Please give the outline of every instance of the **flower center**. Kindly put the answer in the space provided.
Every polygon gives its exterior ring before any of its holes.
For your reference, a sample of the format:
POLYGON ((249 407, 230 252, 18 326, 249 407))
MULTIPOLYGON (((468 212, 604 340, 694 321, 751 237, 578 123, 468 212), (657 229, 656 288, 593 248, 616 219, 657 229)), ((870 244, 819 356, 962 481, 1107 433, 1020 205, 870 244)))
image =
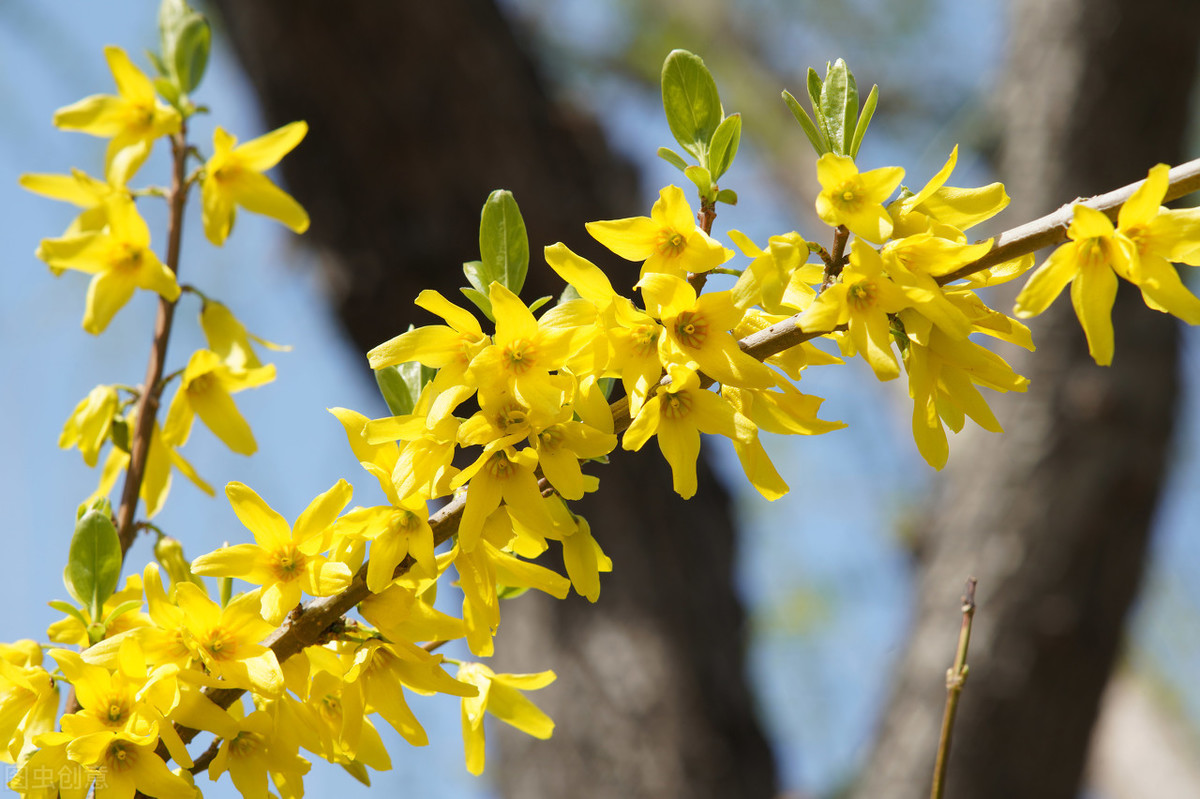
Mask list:
POLYGON ((877 293, 877 287, 873 281, 865 280, 853 284, 848 288, 847 301, 852 309, 859 311, 867 310, 874 306, 877 293))
POLYGON ((214 380, 213 374, 210 371, 197 376, 188 382, 187 387, 188 392, 194 394, 204 394, 212 387, 214 380))
POLYGON ((658 336, 658 330, 657 326, 646 324, 632 329, 631 336, 634 351, 636 355, 643 358, 647 357, 656 352, 656 347, 658 336))
POLYGON ((219 627, 210 631, 204 649, 211 656, 213 660, 224 661, 236 659, 236 640, 230 632, 219 627))
POLYGON ((660 255, 667 257, 676 257, 686 248, 686 238, 680 233, 672 229, 663 229, 659 235, 657 243, 657 250, 660 255))
POLYGON ((486 469, 491 476, 500 480, 506 480, 515 474, 517 470, 517 466, 508 457, 503 451, 499 451, 492 454, 485 466, 486 469))
POLYGON ((243 757, 253 754, 261 748, 262 740, 262 736, 256 733, 248 731, 240 731, 230 742, 230 754, 234 756, 243 757))
POLYGON ((1109 251, 1109 240, 1105 237, 1093 237, 1081 242, 1079 252, 1082 268, 1094 269, 1100 267, 1106 267, 1110 264, 1109 251))
POLYGON ((677 420, 686 416, 690 411, 693 401, 689 391, 684 390, 674 393, 668 392, 665 397, 661 407, 661 412, 662 416, 668 419, 677 420))
POLYGON ((516 374, 524 374, 535 364, 536 354, 536 348, 533 343, 525 339, 517 339, 505 347, 502 354, 508 370, 516 374))
POLYGON ((136 752, 127 741, 116 739, 111 742, 108 749, 108 765, 116 771, 123 772, 132 769, 136 762, 136 752))
POLYGON ((136 272, 140 269, 144 254, 143 248, 127 243, 118 245, 111 267, 116 271, 127 273, 136 272))
POLYGON ((303 553, 297 550, 294 544, 288 544, 273 553, 272 572, 278 581, 287 582, 296 579, 305 565, 308 558, 303 553))
POLYGON ((391 514, 389 521, 389 529, 394 532, 399 533, 409 533, 418 528, 420 521, 416 514, 410 511, 403 509, 398 509, 391 514))
POLYGON ((497 415, 496 420, 496 425, 503 433, 508 433, 517 428, 525 426, 528 414, 525 408, 514 403, 506 405, 497 415))
POLYGON ((707 337, 708 329, 708 323, 702 316, 691 311, 684 311, 676 318, 674 326, 676 338, 682 346, 697 349, 702 347, 707 337))
POLYGON ((564 439, 560 428, 556 425, 543 431, 539 435, 539 448, 549 453, 557 452, 562 446, 564 439))

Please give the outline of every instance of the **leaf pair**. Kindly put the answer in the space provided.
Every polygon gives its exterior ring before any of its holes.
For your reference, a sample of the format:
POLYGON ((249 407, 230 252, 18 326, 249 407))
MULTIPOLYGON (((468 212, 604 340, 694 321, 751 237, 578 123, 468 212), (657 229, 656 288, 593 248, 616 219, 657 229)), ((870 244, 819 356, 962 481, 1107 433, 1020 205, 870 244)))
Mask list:
POLYGON ((658 155, 681 170, 697 187, 702 197, 711 202, 719 201, 736 205, 736 194, 728 190, 717 190, 715 183, 729 170, 738 150, 741 132, 741 114, 724 115, 715 81, 701 58, 687 51, 678 49, 671 52, 664 63, 661 78, 662 100, 669 127, 676 140, 686 152, 695 158, 699 165, 689 165, 683 157, 668 147, 659 148, 658 155))
POLYGON ((812 118, 789 91, 784 90, 782 94, 784 100, 804 131, 819 156, 830 152, 843 156, 856 157, 863 138, 875 111, 878 99, 878 86, 873 86, 860 114, 858 90, 854 76, 840 57, 831 65, 827 63, 827 76, 823 82, 814 69, 808 69, 807 88, 813 111, 812 118))
POLYGON ((159 12, 159 25, 162 54, 148 53, 159 77, 154 80, 156 90, 169 102, 183 113, 191 111, 190 104, 183 101, 198 86, 205 73, 211 46, 211 28, 206 18, 187 4, 186 0, 162 0, 159 12))

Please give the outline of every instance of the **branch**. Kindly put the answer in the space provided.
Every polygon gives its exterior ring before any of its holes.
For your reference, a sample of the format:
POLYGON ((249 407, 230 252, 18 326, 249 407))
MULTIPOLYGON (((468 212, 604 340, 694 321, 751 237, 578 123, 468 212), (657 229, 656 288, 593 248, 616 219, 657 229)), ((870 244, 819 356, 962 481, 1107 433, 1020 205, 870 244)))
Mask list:
MULTIPOLYGON (((321 640, 330 626, 371 594, 366 586, 367 562, 363 562, 349 587, 337 595, 314 599, 265 641, 280 662, 321 640)), ((989 253, 950 276, 938 279, 943 284, 1029 253, 1064 239, 1071 209, 1065 206, 1058 211, 997 236, 989 253)), ((739 341, 740 349, 761 360, 828 332, 806 332, 799 327, 799 313, 739 341)), ((456 532, 466 497, 461 493, 429 518, 436 546, 448 540, 456 532)), ((1200 158, 1171 170, 1167 201, 1200 189, 1200 158)), ((1088 200, 1084 203, 1112 215, 1144 181, 1139 182, 1088 200)), ((631 422, 627 398, 622 397, 611 404, 615 433, 623 432, 631 422)), ((210 699, 226 709, 245 692, 243 688, 206 689, 210 699)), ((404 574, 413 563, 407 558, 396 568, 395 577, 404 574)), ((185 742, 194 738, 198 731, 181 728, 180 733, 185 742)), ((965 643, 961 652, 965 658, 965 643)))
MULTIPOLYGON (((117 517, 117 526, 123 558, 136 537, 134 519, 163 387, 161 382, 176 303, 160 297, 152 347, 137 407, 137 423, 130 449, 130 458, 117 517)), ((172 273, 177 273, 180 255, 184 208, 188 189, 185 173, 187 153, 186 120, 178 133, 171 136, 173 163, 171 186, 167 194, 169 209, 166 265, 172 273)))
POLYGON ((962 621, 955 660, 952 668, 948 670, 946 675, 947 697, 936 760, 930 799, 942 799, 944 793, 945 781, 949 757, 951 737, 959 699, 968 674, 968 668, 966 661, 973 617, 975 610, 975 593, 977 580, 973 576, 967 580, 964 594, 962 598, 962 621))

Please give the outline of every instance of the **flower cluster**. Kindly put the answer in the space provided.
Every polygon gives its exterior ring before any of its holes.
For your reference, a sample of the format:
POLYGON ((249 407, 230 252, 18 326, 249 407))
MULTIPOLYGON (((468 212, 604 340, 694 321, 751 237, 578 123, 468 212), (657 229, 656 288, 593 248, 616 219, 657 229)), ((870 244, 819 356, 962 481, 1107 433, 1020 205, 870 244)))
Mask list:
MULTIPOLYGON (((1023 392, 1029 382, 973 336, 1034 348, 1026 326, 984 304, 976 290, 1015 278, 1033 266, 1031 254, 979 269, 993 242, 970 242, 966 231, 1004 209, 1009 199, 1000 183, 970 189, 948 186, 958 150, 919 192, 901 188, 900 167, 860 171, 853 160, 874 108, 874 90, 860 118, 853 78, 839 61, 836 81, 809 79, 816 123, 786 95, 818 154, 816 214, 832 231, 830 249, 791 231, 761 245, 734 229, 728 248, 711 232, 718 203, 738 200, 716 184, 736 154, 741 117, 725 116, 703 62, 678 50, 663 75, 668 123, 696 164, 662 148, 699 191, 698 214, 678 186, 665 186, 647 216, 590 222, 587 231, 616 256, 641 264, 634 294, 618 293, 603 269, 559 243, 544 248, 544 261, 566 284, 556 304, 520 298, 530 256, 523 221, 511 194, 496 191, 482 210, 479 260, 464 264, 470 310, 435 291, 422 291, 415 304, 442 321, 404 331, 367 354, 393 415, 375 420, 347 408, 331 408, 358 462, 381 487, 377 503, 351 507, 352 487, 340 479, 290 522, 242 482, 228 482, 224 494, 252 539, 186 560, 179 543, 161 534, 154 562, 117 588, 138 495, 151 519, 165 502, 173 468, 213 494, 181 453, 197 418, 233 451, 252 455, 258 444, 231 395, 275 379, 254 348, 282 349, 249 333, 226 306, 177 279, 181 217, 188 190, 199 188, 205 237, 220 247, 231 233, 238 208, 272 217, 298 233, 309 226, 305 209, 263 174, 302 141, 308 126, 299 121, 242 144, 216 126, 212 154, 187 175, 189 120, 200 110, 189 99, 207 57, 207 24, 181 0, 165 0, 156 81, 139 71, 119 47, 106 50, 119 95, 91 97, 58 111, 57 126, 108 138, 103 181, 85 174, 24 176, 26 188, 83 208, 62 237, 42 241, 38 253, 56 275, 70 269, 91 275, 82 323, 87 333, 101 334, 139 288, 158 295, 161 314, 145 386, 98 385, 74 409, 58 441, 95 467, 106 447, 98 491, 81 508, 63 581, 76 603, 50 603, 67 615, 49 628, 50 649, 29 640, 0 646, 0 756, 19 765, 11 788, 30 797, 194 797, 196 774, 229 778, 244 797, 300 797, 312 756, 338 764, 363 781, 392 762, 376 727, 381 719, 415 747, 429 742, 406 694, 459 697, 466 765, 476 775, 485 767, 485 714, 545 739, 555 724, 521 692, 549 686, 555 673, 498 674, 483 663, 436 653, 449 643, 479 659, 493 655, 502 601, 532 588, 562 600, 572 590, 594 602, 612 565, 588 523, 567 504, 599 489, 594 469, 616 449, 641 450, 654 437, 682 498, 695 495, 702 433, 727 438, 750 484, 769 501, 789 491, 762 444, 761 433, 817 435, 845 426, 817 416, 823 400, 797 388, 805 370, 860 355, 880 381, 907 375, 916 448, 935 469, 949 457, 945 427, 958 432, 968 417, 989 431, 1002 429, 978 388, 1023 392), (161 363, 174 307, 185 292, 198 297, 206 346, 167 376, 161 363), (171 188, 129 188, 158 138, 167 138, 175 161, 171 188), (137 204, 144 197, 165 197, 171 210, 166 258, 159 259, 137 204), (127 489, 119 532, 107 498, 123 472, 137 490, 127 489), (456 577, 462 604, 450 609, 438 587, 456 577), (207 752, 194 756, 187 746, 200 731, 215 737, 207 752), (538 562, 554 546, 566 575, 538 562), (716 275, 736 278, 721 290, 704 290, 716 275), (75 697, 58 717, 60 683, 75 697), (819 336, 833 341, 841 357, 813 345, 819 336), (667 91, 670 79, 684 81, 689 91, 667 91), (234 578, 254 587, 234 595, 234 578), (825 119, 842 102, 837 126, 825 119)), ((1119 276, 1139 286, 1148 306, 1200 324, 1200 300, 1185 289, 1171 262, 1200 265, 1200 211, 1166 211, 1167 167, 1159 165, 1112 220, 1086 205, 1076 205, 1067 243, 1034 273, 1017 299, 1017 316, 1041 313, 1068 284, 1094 358, 1104 364, 1112 358, 1111 307, 1119 276)))

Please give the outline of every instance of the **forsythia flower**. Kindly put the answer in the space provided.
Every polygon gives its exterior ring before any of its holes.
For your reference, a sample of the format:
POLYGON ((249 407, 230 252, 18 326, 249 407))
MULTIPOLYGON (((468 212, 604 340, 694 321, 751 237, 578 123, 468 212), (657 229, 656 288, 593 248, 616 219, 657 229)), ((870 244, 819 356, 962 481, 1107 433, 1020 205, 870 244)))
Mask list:
POLYGON ((119 409, 119 400, 116 388, 107 384, 94 387, 87 397, 78 404, 65 424, 57 445, 62 449, 78 447, 87 466, 96 466, 101 447, 107 439, 114 419, 119 409))
POLYGON ((150 230, 137 211, 133 200, 124 195, 115 195, 106 203, 108 224, 107 231, 83 232, 57 239, 43 240, 37 254, 53 268, 71 269, 94 275, 88 289, 83 326, 88 333, 98 334, 104 331, 113 317, 131 298, 136 288, 151 290, 173 303, 181 294, 174 273, 161 262, 150 246, 150 230))
POLYGON ((159 101, 149 78, 130 61, 126 53, 119 47, 107 46, 105 54, 117 87, 118 95, 93 95, 55 112, 54 124, 60 128, 112 139, 107 149, 105 174, 112 184, 124 186, 150 153, 154 140, 162 136, 179 133, 182 118, 175 109, 159 101))
POLYGON ((863 173, 859 172, 852 158, 827 152, 817 160, 817 175, 822 187, 816 201, 816 211, 819 218, 830 226, 844 225, 856 235, 874 243, 881 243, 892 234, 893 222, 882 204, 898 187, 904 175, 904 169, 897 167, 884 167, 863 173))
POLYGON ((497 674, 485 665, 478 663, 465 663, 459 668, 458 679, 476 686, 479 690, 478 696, 464 698, 462 702, 462 726, 467 770, 476 775, 482 773, 485 762, 485 742, 483 720, 485 711, 528 734, 540 739, 548 739, 554 728, 554 722, 519 691, 542 689, 557 679, 554 671, 526 674, 497 674))
POLYGON ((631 261, 644 261, 641 274, 663 272, 684 278, 690 273, 707 272, 728 260, 733 254, 699 228, 682 189, 673 185, 662 188, 649 216, 587 223, 586 228, 595 239, 619 256, 631 261))
POLYGON ((182 376, 181 384, 170 404, 164 426, 164 437, 173 444, 182 445, 187 442, 195 415, 199 415, 205 425, 233 451, 245 455, 254 454, 257 446, 249 425, 238 410, 230 395, 235 392, 260 386, 275 379, 275 368, 272 364, 257 368, 235 370, 221 361, 217 354, 209 350, 198 350, 191 356, 182 376))
POLYGON ((238 518, 254 535, 256 543, 228 546, 197 557, 192 564, 193 574, 238 577, 262 586, 261 608, 264 619, 277 625, 300 601, 303 593, 313 596, 329 596, 349 586, 352 574, 345 564, 333 561, 319 554, 328 544, 325 534, 351 497, 352 487, 344 480, 339 480, 331 489, 313 500, 292 527, 250 488, 238 482, 228 483, 226 493, 238 518))
POLYGON ((301 205, 263 174, 297 146, 307 133, 307 124, 301 121, 292 123, 238 146, 237 139, 218 126, 214 132, 212 157, 205 163, 202 187, 202 216, 206 236, 214 245, 221 246, 231 232, 237 206, 275 219, 298 233, 306 232, 310 219, 301 205))

